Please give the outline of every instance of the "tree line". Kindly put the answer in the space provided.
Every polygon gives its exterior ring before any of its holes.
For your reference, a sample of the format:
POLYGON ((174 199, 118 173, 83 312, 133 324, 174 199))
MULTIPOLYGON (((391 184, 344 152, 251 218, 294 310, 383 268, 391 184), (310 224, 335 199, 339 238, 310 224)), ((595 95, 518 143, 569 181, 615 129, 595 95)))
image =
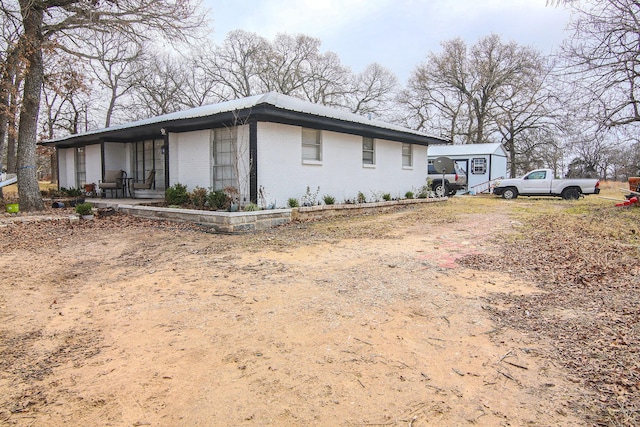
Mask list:
POLYGON ((0 163, 7 171, 18 173, 21 208, 34 211, 43 208, 37 189, 36 142, 208 104, 272 91, 399 124, 445 138, 458 144, 501 142, 509 152, 510 173, 514 176, 534 167, 552 167, 557 174, 586 175, 620 179, 639 173, 640 163, 638 84, 639 6, 635 0, 552 1, 548 6, 572 8, 571 37, 565 40, 559 55, 550 56, 491 34, 470 45, 460 39, 443 41, 439 52, 425 52, 425 60, 416 66, 404 86, 383 64, 372 63, 359 73, 344 65, 336 53, 321 50, 321 40, 307 35, 278 34, 272 41, 254 33, 238 30, 228 33, 221 44, 211 42, 206 12, 195 1, 107 0, 0 0, 2 25, 0 63, 0 163))

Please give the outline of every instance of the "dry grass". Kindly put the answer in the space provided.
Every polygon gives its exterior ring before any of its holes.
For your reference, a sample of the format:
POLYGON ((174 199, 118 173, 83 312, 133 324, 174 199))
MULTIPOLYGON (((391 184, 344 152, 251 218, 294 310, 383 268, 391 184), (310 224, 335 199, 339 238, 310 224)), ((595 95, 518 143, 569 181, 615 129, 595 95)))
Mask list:
MULTIPOLYGON (((486 298, 488 302, 510 308, 492 311, 498 323, 553 343, 556 352, 545 356, 564 367, 568 375, 594 392, 578 398, 573 402, 577 411, 582 413, 589 425, 608 425, 629 426, 640 425, 640 364, 637 354, 640 343, 640 281, 640 207, 615 207, 615 201, 592 196, 584 199, 570 202, 556 199, 522 198, 509 202, 514 220, 521 224, 515 233, 505 234, 495 240, 501 248, 501 256, 470 256, 462 261, 463 265, 482 270, 495 270, 509 272, 521 279, 536 283, 542 292, 531 295, 494 294, 486 298)), ((608 183, 603 187, 602 196, 623 198, 622 183, 608 183)))

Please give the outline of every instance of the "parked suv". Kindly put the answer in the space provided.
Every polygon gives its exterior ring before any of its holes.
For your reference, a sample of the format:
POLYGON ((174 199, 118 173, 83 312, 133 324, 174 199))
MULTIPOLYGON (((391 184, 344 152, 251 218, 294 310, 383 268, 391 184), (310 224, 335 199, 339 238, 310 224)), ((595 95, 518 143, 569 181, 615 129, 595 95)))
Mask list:
POLYGON ((466 190, 467 186, 467 177, 465 172, 458 164, 454 163, 455 173, 445 174, 444 177, 444 186, 443 183, 443 177, 442 173, 438 173, 432 164, 428 164, 428 177, 431 181, 431 187, 437 196, 447 195, 450 196, 455 194, 459 190, 466 190))

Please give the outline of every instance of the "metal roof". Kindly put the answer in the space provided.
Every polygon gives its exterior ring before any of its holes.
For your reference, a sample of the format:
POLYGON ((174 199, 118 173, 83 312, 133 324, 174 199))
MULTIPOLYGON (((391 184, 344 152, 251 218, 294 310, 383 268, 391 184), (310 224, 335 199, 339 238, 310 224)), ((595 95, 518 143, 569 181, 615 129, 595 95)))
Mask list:
POLYGON ((163 133, 182 132, 240 124, 251 120, 289 124, 360 135, 369 137, 394 140, 423 145, 449 143, 446 140, 417 131, 378 120, 373 120, 363 116, 302 100, 275 92, 268 93, 190 109, 83 133, 43 142, 43 145, 52 145, 60 147, 67 147, 99 143, 103 141, 128 142, 162 137, 163 133))
POLYGON ((462 156, 485 155, 489 155, 489 154, 506 156, 508 154, 501 143, 478 143, 476 144, 439 145, 430 145, 428 151, 428 157, 449 156, 462 156))

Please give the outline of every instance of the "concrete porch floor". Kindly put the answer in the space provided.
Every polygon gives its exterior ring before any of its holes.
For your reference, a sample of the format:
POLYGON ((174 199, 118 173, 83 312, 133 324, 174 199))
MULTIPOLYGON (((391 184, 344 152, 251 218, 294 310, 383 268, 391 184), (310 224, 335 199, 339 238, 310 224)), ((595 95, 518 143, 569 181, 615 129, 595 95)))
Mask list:
POLYGON ((135 206, 145 204, 147 205, 160 204, 164 203, 164 199, 144 199, 122 198, 86 198, 85 201, 93 204, 94 207, 98 208, 102 208, 111 207, 115 209, 122 205, 135 206))

